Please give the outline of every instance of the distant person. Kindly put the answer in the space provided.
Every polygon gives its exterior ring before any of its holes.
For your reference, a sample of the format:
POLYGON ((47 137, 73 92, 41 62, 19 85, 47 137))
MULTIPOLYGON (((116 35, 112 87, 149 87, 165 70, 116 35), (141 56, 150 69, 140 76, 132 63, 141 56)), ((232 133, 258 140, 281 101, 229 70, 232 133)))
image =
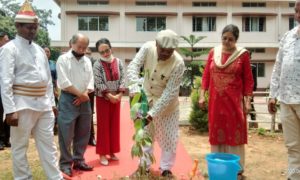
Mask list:
MULTIPOLYGON (((0 96, 0 150, 4 150, 5 147, 11 147, 10 140, 10 127, 5 120, 4 122, 3 120, 3 113, 4 113, 2 101, 1 97, 1 93, 0 96)), ((0 50, 1 52, 1 47, 7 43, 8 41, 9 43, 9 38, 7 34, 4 32, 0 32, 0 50)), ((1 66, 0 68, 0 74, 1 72, 1 66)))
POLYGON ((33 11, 29 1, 26 0, 15 18, 15 25, 17 32, 15 39, 9 42, 1 48, 0 56, 2 72, 1 73, 1 93, 4 109, 6 116, 6 121, 11 127, 11 147, 13 167, 13 175, 15 180, 24 179, 33 179, 28 162, 27 155, 26 155, 29 144, 30 137, 34 138, 37 151, 39 155, 41 164, 46 176, 50 180, 59 180, 63 178, 58 166, 56 145, 55 145, 53 132, 54 120, 54 112, 56 112, 55 103, 53 93, 53 89, 48 61, 45 53, 42 48, 33 41, 37 34, 39 25, 38 18, 33 11))
MULTIPOLYGON (((287 174, 288 180, 300 180, 300 25, 294 28, 286 33, 282 38, 279 45, 279 49, 277 54, 276 59, 271 78, 270 89, 270 97, 268 105, 269 112, 272 114, 276 114, 276 101, 278 100, 280 103, 280 118, 282 123, 284 140, 287 148, 288 158, 288 167, 287 174)), ((294 17, 296 21, 300 24, 300 4, 300 0, 295 0, 295 12, 294 17)))
MULTIPOLYGON (((89 140, 88 145, 95 146, 96 146, 95 134, 93 118, 94 110, 94 101, 95 91, 93 91, 88 94, 89 96, 92 113, 91 120, 91 125, 90 136, 89 140)), ((90 48, 88 47, 86 50, 85 54, 90 60, 92 64, 92 66, 93 66, 96 60, 92 57, 92 53, 90 48)))
MULTIPOLYGON (((59 91, 57 85, 57 77, 56 66, 56 62, 50 59, 51 55, 51 51, 49 47, 43 47, 44 50, 48 59, 51 75, 52 79, 53 89, 55 100, 56 107, 58 103, 59 91)), ((55 118, 54 133, 56 136, 57 132, 57 118, 55 118)))
MULTIPOLYGON (((175 49, 178 47, 179 37, 173 30, 163 30, 158 32, 154 41, 149 41, 144 44, 129 65, 127 71, 128 80, 130 85, 129 88, 131 94, 133 94, 140 91, 140 70, 143 66, 145 70, 144 78, 142 83, 149 102, 150 108, 147 114, 147 118, 148 124, 153 124, 153 126, 147 125, 145 129, 154 139, 152 140, 157 140, 161 150, 160 170, 163 177, 172 177, 172 168, 175 164, 178 136, 179 104, 179 89, 185 68, 183 59, 175 49)), ((151 160, 147 157, 143 156, 140 160, 140 166, 146 165, 146 171, 149 172, 151 164, 151 160)), ((143 149, 145 153, 153 154, 153 146, 149 146, 145 145, 143 149)))
POLYGON ((109 162, 107 158, 108 154, 111 160, 118 160, 117 156, 114 154, 120 152, 120 113, 121 99, 125 91, 125 86, 124 69, 122 61, 118 58, 114 57, 112 53, 112 49, 109 39, 103 38, 96 42, 96 49, 100 55, 100 59, 95 62, 93 70, 94 71, 95 87, 96 102, 97 124, 97 137, 96 154, 99 154, 100 158, 100 163, 106 166, 109 162))
MULTIPOLYGON (((254 83, 253 87, 253 91, 256 91, 257 89, 257 69, 256 65, 252 64, 251 65, 252 75, 254 83)), ((250 117, 252 121, 255 121, 256 119, 256 112, 254 104, 254 95, 251 99, 251 109, 249 115, 250 113, 250 117)), ((256 122, 251 122, 250 121, 249 126, 254 128, 258 128, 258 123, 256 122)), ((250 54, 250 59, 251 57, 251 52, 250 54)))
MULTIPOLYGON (((202 110, 206 109, 205 100, 205 93, 209 91, 208 110, 209 134, 209 141, 211 145, 211 152, 233 153, 239 156, 242 168, 244 168, 245 154, 245 144, 247 144, 247 123, 246 114, 251 110, 251 102, 253 87, 253 79, 251 71, 249 53, 245 48, 237 47, 236 44, 239 37, 239 30, 237 26, 231 24, 224 27, 221 38, 222 40, 222 44, 210 50, 202 79, 202 86, 200 90, 200 94, 199 105, 202 110)), ((242 170, 240 173, 240 177, 242 177, 242 170)))
POLYGON ((85 51, 89 44, 89 40, 88 37, 82 34, 74 34, 71 40, 71 44, 72 48, 66 53, 62 55, 58 58, 56 66, 57 70, 58 80, 57 79, 58 86, 61 90, 61 94, 59 100, 58 130, 60 153, 60 170, 66 175, 70 177, 73 175, 72 168, 75 170, 92 171, 93 167, 88 165, 85 163, 84 154, 86 150, 90 136, 91 122, 90 122, 92 114, 88 93, 92 92, 94 89, 94 83, 92 67, 90 60, 85 55, 85 51))

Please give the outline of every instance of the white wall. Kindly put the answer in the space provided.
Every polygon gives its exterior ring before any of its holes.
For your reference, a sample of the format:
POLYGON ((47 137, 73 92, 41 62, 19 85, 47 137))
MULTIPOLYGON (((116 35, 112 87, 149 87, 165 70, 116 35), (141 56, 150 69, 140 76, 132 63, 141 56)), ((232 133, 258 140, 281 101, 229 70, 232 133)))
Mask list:
MULTIPOLYGON (((240 38, 237 43, 247 47, 261 47, 266 49, 266 52, 262 54, 258 53, 254 53, 252 57, 254 62, 266 62, 266 77, 258 78, 258 88, 266 88, 269 84, 270 77, 277 51, 278 42, 280 38, 288 29, 288 14, 294 13, 294 9, 288 7, 289 0, 266 0, 268 6, 264 8, 245 8, 241 7, 242 0, 202 0, 206 2, 208 1, 217 2, 217 7, 192 7, 192 2, 196 1, 201 2, 201 0, 167 0, 168 7, 149 7, 135 6, 135 0, 111 0, 109 5, 86 6, 78 5, 76 1, 72 0, 61 1, 61 37, 62 41, 58 42, 52 42, 57 46, 68 46, 68 42, 72 35, 78 32, 78 15, 66 15, 65 11, 104 11, 119 12, 121 15, 109 15, 109 31, 80 31, 85 34, 90 38, 90 47, 94 47, 97 40, 103 37, 108 38, 112 44, 115 56, 124 60, 133 58, 136 52, 136 48, 141 46, 145 41, 154 40, 157 32, 136 32, 136 15, 125 15, 126 12, 144 12, 155 13, 164 12, 177 13, 177 16, 167 16, 166 20, 167 28, 175 30, 179 35, 189 36, 191 34, 198 36, 207 36, 195 47, 212 47, 221 43, 221 33, 223 28, 228 24, 232 23, 237 25, 240 30, 240 38), (189 12, 216 13, 226 13, 228 16, 222 15, 217 16, 217 24, 215 32, 192 32, 192 16, 182 15, 189 12), (259 13, 268 13, 272 15, 266 16, 266 32, 242 32, 242 16, 231 15, 234 13, 244 13, 244 12, 256 14, 259 13)), ((181 39, 180 44, 181 47, 188 47, 190 46, 181 39)), ((98 57, 97 52, 92 55, 98 57)), ((200 59, 206 59, 205 55, 200 59)))

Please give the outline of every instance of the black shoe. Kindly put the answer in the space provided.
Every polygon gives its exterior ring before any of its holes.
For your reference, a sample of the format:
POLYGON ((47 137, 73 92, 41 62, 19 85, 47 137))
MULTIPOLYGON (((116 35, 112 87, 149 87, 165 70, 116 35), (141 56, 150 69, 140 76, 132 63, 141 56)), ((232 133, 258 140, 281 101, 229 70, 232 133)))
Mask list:
POLYGON ((64 178, 66 179, 70 179, 68 178, 72 177, 72 172, 71 168, 67 168, 65 169, 61 169, 61 173, 62 171, 64 178), (66 175, 68 177, 65 178, 66 175))
POLYGON ((96 146, 96 142, 94 138, 95 137, 93 137, 89 139, 88 145, 95 146, 96 146))
POLYGON ((164 170, 161 175, 164 177, 172 177, 173 176, 171 171, 169 170, 164 170))
POLYGON ((74 163, 73 168, 75 170, 90 171, 94 170, 93 169, 93 167, 86 164, 87 163, 81 162, 79 163, 74 163))
POLYGON ((4 145, 1 141, 0 144, 0 150, 4 150, 4 145))

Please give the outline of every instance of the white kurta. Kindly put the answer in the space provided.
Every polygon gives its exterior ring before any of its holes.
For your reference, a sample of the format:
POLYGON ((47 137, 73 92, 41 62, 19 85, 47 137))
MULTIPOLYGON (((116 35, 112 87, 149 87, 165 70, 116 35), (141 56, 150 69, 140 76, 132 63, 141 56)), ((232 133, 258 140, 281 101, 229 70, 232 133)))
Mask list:
POLYGON ((51 75, 49 69, 49 64, 46 56, 42 48, 33 42, 29 44, 29 41, 17 35, 15 39, 7 43, 2 49, 0 53, 1 73, 1 92, 2 100, 4 108, 4 113, 6 114, 26 109, 29 109, 37 111, 50 111, 55 104, 52 85, 51 75), (37 87, 42 86, 47 86, 47 91, 45 96, 37 97, 26 96, 16 95, 13 94, 12 87, 14 84, 37 87))
POLYGON ((180 85, 183 73, 184 73, 185 67, 182 57, 175 51, 173 55, 168 60, 164 61, 158 60, 156 46, 154 41, 151 41, 144 44, 128 67, 128 74, 127 72, 131 93, 137 90, 137 84, 139 81, 139 72, 141 67, 144 66, 144 88, 149 101, 153 101, 153 105, 148 114, 153 117, 154 129, 153 133, 163 151, 176 152, 176 148, 178 137, 179 101, 178 103, 179 89, 180 85))
POLYGON ((29 166, 26 154, 29 143, 29 138, 32 136, 35 140, 37 150, 40 156, 41 164, 48 179, 52 180, 62 179, 62 175, 58 168, 57 153, 56 146, 54 142, 53 128, 54 124, 54 115, 52 111, 52 106, 55 106, 52 82, 48 60, 43 49, 33 42, 31 42, 17 35, 15 39, 6 44, 2 49, 0 53, 1 79, 1 93, 5 114, 16 112, 18 113, 18 126, 11 126, 11 146, 13 165, 14 179, 32 179, 32 175, 29 166), (32 96, 23 95, 17 94, 14 88, 17 84, 19 88, 26 87, 33 91, 32 96))

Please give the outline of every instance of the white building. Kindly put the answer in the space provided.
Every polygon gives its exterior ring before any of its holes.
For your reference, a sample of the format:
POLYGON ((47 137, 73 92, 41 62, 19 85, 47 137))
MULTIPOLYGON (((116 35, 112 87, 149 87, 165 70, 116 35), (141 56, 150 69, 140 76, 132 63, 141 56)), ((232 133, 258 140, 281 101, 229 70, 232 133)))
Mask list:
MULTIPOLYGON (((61 7, 61 41, 53 41, 51 46, 60 47, 68 47, 69 41, 72 35, 79 32, 87 35, 91 39, 90 47, 94 47, 96 41, 102 37, 108 38, 111 42, 113 47, 114 55, 124 60, 128 63, 134 56, 137 50, 145 41, 154 40, 157 31, 164 29, 174 29, 179 35, 188 36, 193 33, 196 36, 207 36, 195 46, 198 48, 211 48, 221 43, 221 32, 224 26, 231 23, 237 25, 240 30, 240 37, 237 45, 245 47, 253 51, 252 56, 252 63, 257 63, 258 71, 258 88, 268 88, 270 77, 278 47, 278 43, 281 36, 287 31, 296 25, 293 17, 294 11, 294 1, 288 0, 149 0, 54 0, 61 7)), ((190 47, 183 39, 178 46, 183 47, 190 47)), ((207 57, 199 57, 204 61, 207 57)), ((95 57, 99 54, 94 53, 95 57)))

